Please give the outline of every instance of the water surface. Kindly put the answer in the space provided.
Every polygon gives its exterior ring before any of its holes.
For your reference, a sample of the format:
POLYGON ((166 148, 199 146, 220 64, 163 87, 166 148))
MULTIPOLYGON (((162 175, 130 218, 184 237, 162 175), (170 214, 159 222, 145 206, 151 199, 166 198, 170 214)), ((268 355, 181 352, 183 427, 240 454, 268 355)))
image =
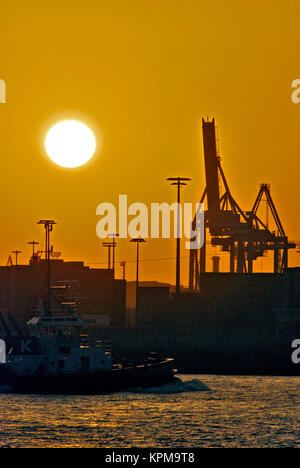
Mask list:
POLYGON ((135 389, 128 392, 94 396, 63 396, 15 395, 2 388, 0 396, 0 447, 94 447, 117 448, 144 447, 171 448, 218 447, 300 447, 300 420, 299 403, 300 377, 255 377, 199 376, 181 375, 175 383, 147 390, 135 389))

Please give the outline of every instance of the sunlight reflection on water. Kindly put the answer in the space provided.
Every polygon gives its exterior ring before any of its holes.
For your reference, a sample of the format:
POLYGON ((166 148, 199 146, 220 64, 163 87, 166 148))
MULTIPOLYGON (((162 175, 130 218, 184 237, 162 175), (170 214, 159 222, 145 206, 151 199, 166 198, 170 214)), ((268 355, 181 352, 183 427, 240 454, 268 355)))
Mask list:
POLYGON ((104 447, 108 448, 151 447, 182 447, 299 447, 299 391, 300 377, 254 377, 194 376, 180 375, 178 381, 161 387, 144 390, 140 389, 108 395, 90 396, 42 396, 20 395, 0 393, 0 447, 104 447))

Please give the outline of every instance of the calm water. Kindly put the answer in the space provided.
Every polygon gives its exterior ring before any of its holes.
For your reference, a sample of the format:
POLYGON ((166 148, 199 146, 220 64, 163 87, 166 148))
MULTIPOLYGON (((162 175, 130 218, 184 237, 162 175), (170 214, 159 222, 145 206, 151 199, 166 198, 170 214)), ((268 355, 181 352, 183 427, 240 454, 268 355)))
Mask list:
POLYGON ((0 393, 0 447, 104 447, 109 448, 152 447, 162 448, 223 447, 300 447, 299 437, 300 417, 299 410, 300 378, 197 376, 180 376, 176 383, 145 391, 138 390, 110 395, 90 396, 26 396, 4 393, 0 393))

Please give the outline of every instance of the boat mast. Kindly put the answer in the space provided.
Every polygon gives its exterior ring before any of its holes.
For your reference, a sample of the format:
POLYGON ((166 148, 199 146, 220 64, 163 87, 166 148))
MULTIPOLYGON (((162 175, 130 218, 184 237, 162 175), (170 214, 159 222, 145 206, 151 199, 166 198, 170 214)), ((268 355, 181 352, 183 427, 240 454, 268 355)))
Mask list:
POLYGON ((51 253, 50 234, 53 230, 53 226, 57 223, 55 221, 51 220, 41 220, 36 224, 43 224, 45 228, 45 259, 47 267, 46 273, 47 291, 46 301, 45 308, 46 315, 51 316, 51 253))

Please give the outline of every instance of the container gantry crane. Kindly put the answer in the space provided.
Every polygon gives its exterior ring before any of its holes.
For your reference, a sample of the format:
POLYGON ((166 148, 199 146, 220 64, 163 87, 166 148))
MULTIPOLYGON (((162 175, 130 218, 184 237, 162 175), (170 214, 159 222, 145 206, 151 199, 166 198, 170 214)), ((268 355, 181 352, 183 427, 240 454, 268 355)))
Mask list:
MULTIPOLYGON (((206 272, 206 240, 208 231, 211 237, 211 245, 216 246, 221 246, 222 250, 230 254, 230 273, 253 273, 253 262, 270 250, 274 252, 274 273, 282 273, 288 266, 288 251, 297 247, 295 243, 289 242, 272 198, 269 184, 262 184, 251 211, 243 211, 232 195, 218 155, 215 124, 215 120, 210 121, 202 119, 202 123, 206 186, 201 198, 200 203, 206 202, 204 237, 203 246, 199 249, 190 249, 190 262, 189 285, 191 290, 200 289, 200 280, 201 274, 206 272), (276 226, 276 231, 271 232, 269 228, 258 216, 258 211, 264 197, 276 226), (222 193, 220 181, 225 189, 222 193)), ((194 233, 196 229, 196 216, 192 227, 194 233)))

